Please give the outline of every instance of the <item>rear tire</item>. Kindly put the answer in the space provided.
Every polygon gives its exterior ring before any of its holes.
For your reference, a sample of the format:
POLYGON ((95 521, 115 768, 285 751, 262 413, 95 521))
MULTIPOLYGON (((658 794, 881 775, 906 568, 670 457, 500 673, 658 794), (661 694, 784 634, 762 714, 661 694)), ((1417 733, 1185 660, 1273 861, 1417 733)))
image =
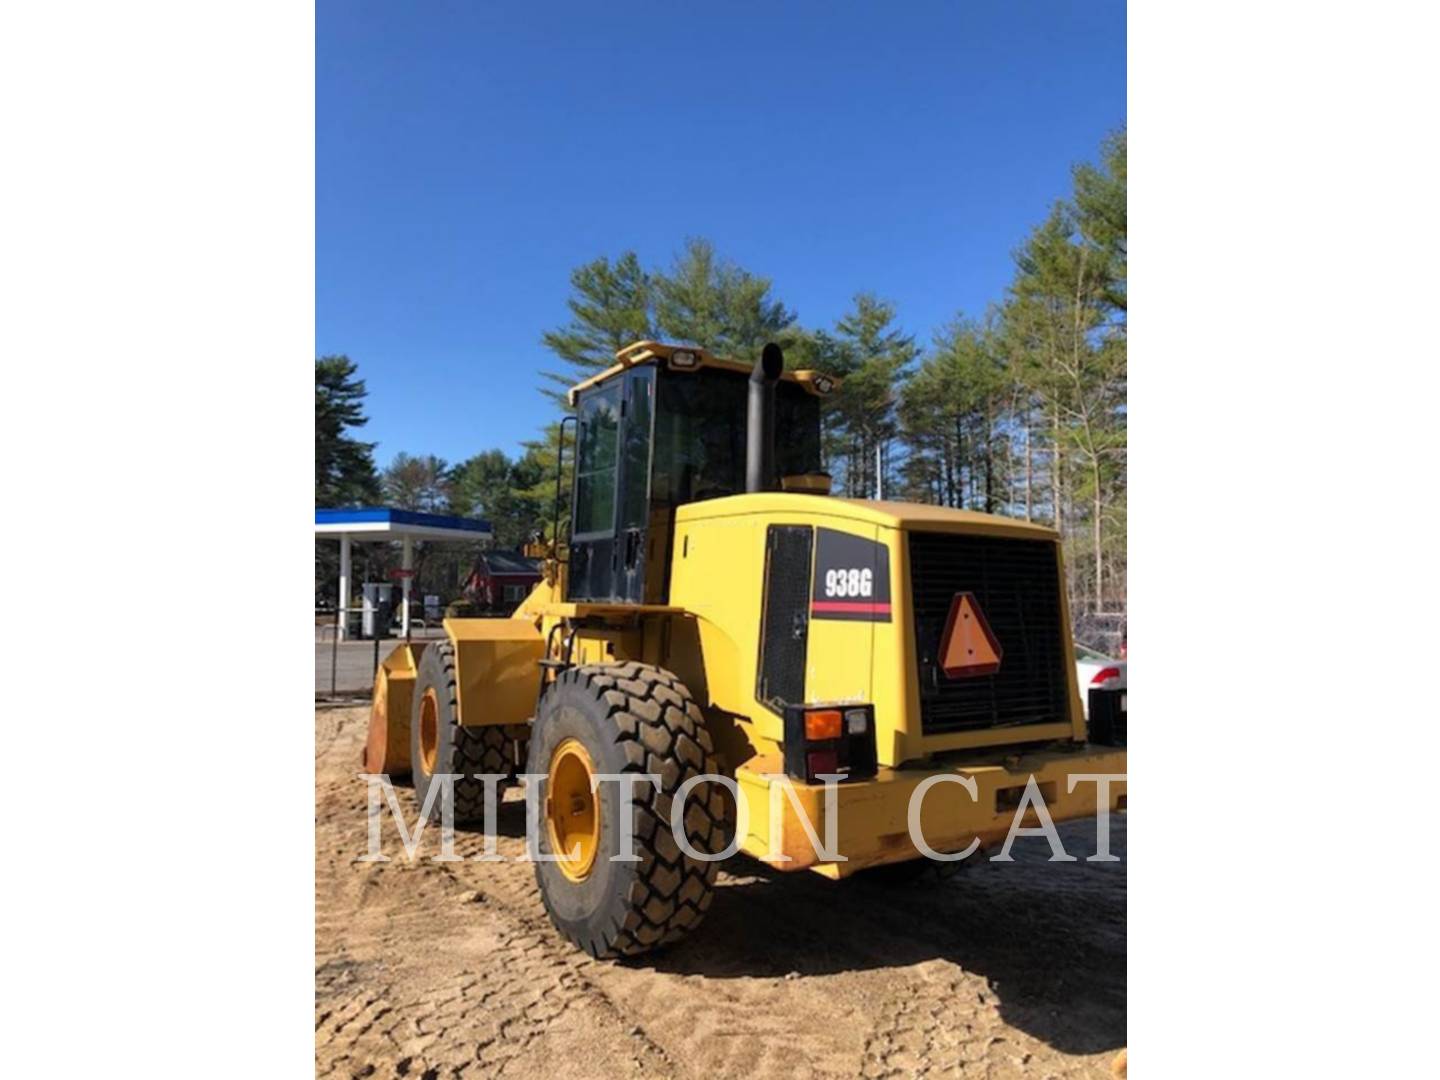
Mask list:
MULTIPOLYGON (((560 933, 595 958, 632 957, 683 938, 700 924, 712 900, 719 862, 696 859, 682 852, 671 830, 671 811, 681 784, 693 777, 722 771, 698 707, 684 685, 672 673, 648 664, 630 662, 572 668, 561 673, 542 697, 530 743, 528 773, 549 777, 553 768, 587 757, 596 773, 652 774, 660 779, 659 789, 643 779, 634 784, 632 801, 621 804, 619 783, 601 782, 596 797, 579 818, 598 811, 593 857, 581 871, 576 864, 536 861, 536 877, 547 912, 560 933), (620 814, 629 815, 637 861, 610 861, 620 852, 620 814)), ((692 785, 682 816, 686 838, 694 850, 708 855, 724 851, 732 837, 725 786, 711 780, 692 785)), ((570 809, 552 807, 548 791, 541 791, 541 821, 536 840, 543 855, 555 854, 550 832, 570 809)))
MULTIPOLYGON (((461 726, 458 722, 458 694, 453 644, 445 640, 425 649, 418 669, 411 712, 411 764, 417 808, 423 811, 435 775, 446 773, 459 775, 454 783, 454 820, 457 825, 484 826, 484 785, 475 774, 499 774, 506 777, 497 787, 497 799, 516 777, 518 749, 529 732, 526 725, 461 726)), ((437 793, 429 815, 431 821, 441 820, 441 793, 437 793)))

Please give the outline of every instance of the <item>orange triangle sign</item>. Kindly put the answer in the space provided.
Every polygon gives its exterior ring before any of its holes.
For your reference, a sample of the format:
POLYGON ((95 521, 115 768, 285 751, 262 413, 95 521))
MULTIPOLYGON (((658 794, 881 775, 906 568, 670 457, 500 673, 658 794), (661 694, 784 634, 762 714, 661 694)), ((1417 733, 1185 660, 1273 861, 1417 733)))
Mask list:
POLYGON ((953 679, 990 675, 999 670, 1004 651, 994 635, 973 594, 969 592, 959 592, 953 598, 940 648, 941 667, 947 677, 953 679))

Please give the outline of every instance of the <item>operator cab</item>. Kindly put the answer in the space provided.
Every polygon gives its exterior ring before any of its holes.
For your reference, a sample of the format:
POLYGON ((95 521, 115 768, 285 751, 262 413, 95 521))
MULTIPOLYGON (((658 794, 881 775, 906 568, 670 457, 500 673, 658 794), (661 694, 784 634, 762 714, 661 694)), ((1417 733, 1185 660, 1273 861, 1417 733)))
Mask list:
POLYGON ((568 392, 578 417, 567 596, 572 601, 662 604, 666 601, 675 509, 682 504, 758 490, 829 491, 821 464, 820 399, 838 385, 834 378, 812 371, 783 372, 779 347, 769 345, 755 368, 693 348, 645 341, 619 351, 616 364, 568 392))

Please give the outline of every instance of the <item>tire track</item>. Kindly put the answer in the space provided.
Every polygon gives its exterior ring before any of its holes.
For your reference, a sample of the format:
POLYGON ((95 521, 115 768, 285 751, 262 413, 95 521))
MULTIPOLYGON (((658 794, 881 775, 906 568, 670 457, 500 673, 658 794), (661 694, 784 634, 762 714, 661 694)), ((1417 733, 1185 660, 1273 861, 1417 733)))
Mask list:
MULTIPOLYGON (((483 836, 457 831, 454 852, 465 862, 433 862, 432 828, 422 835, 418 861, 408 864, 394 827, 384 829, 382 850, 391 862, 356 863, 366 844, 366 792, 354 775, 360 741, 351 724, 336 724, 331 744, 317 750, 323 776, 317 777, 316 1022, 317 1074, 323 1076, 450 1076, 524 1073, 556 1043, 585 1048, 567 1074, 592 1075, 596 1027, 606 1030, 600 1060, 642 1075, 678 1075, 662 1047, 647 1038, 635 1020, 585 973, 595 963, 563 942, 545 919, 529 864, 471 862, 483 852, 483 836), (326 768, 345 772, 324 778, 326 768)), ((511 860, 524 850, 520 839, 499 837, 500 852, 511 860)), ((516 793, 505 803, 506 818, 524 817, 516 793)))

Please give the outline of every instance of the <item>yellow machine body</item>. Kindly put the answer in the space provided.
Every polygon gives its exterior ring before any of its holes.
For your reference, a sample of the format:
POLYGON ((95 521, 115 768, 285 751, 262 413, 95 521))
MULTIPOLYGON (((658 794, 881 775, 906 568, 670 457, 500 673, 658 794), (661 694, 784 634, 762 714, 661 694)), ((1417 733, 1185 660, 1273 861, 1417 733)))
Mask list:
MULTIPOLYGON (((908 541, 911 531, 1037 541, 1054 545, 1061 627, 1070 626, 1057 533, 1049 528, 1008 518, 920 504, 855 500, 788 491, 728 495, 678 506, 666 547, 668 593, 665 604, 572 602, 565 599, 567 566, 553 555, 545 563, 545 578, 509 619, 446 619, 445 630, 458 655, 459 717, 464 725, 520 724, 532 719, 540 691, 554 666, 640 660, 670 670, 683 681, 700 704, 726 771, 733 775, 748 821, 740 850, 786 869, 809 868, 836 878, 867 866, 916 858, 906 823, 912 796, 926 777, 955 774, 974 781, 977 798, 958 783, 937 783, 924 795, 920 818, 926 840, 935 851, 961 850, 977 837, 986 846, 1002 840, 1012 825, 1017 797, 1033 775, 1054 821, 1094 816, 1099 808, 1095 782, 1069 783, 1074 774, 1125 773, 1125 750, 1087 744, 1072 642, 1065 632, 1063 654, 1068 690, 1065 714, 1048 723, 932 734, 922 732, 908 541), (888 561, 891 607, 886 621, 811 620, 801 698, 806 703, 864 704, 873 707, 878 773, 838 785, 837 851, 844 859, 822 860, 812 851, 802 817, 822 839, 826 834, 824 787, 792 781, 793 793, 772 801, 782 773, 783 717, 759 700, 760 634, 765 615, 767 532, 772 526, 808 526, 879 545, 888 561)), ((415 656, 401 657, 398 649, 377 674, 375 721, 389 726, 385 762, 400 761, 396 727, 409 721, 396 697, 413 682, 415 656)), ((575 389, 583 389, 672 349, 646 342, 622 352, 618 366, 575 389)), ((1125 785, 1122 779, 1110 785, 1108 809, 1124 807, 1125 785)), ((701 363, 721 363, 700 352, 701 363)))
MULTIPOLYGON (((906 533, 909 529, 1042 540, 1059 545, 1052 529, 979 513, 920 505, 767 493, 730 496, 683 507, 678 511, 667 607, 556 603, 557 587, 542 584, 523 607, 558 644, 571 627, 576 636, 571 662, 588 664, 637 658, 678 674, 701 704, 728 769, 733 769, 749 823, 740 849, 762 860, 785 854, 781 869, 810 868, 837 878, 867 866, 916 858, 906 823, 915 787, 931 775, 952 774, 973 778, 979 798, 954 782, 934 785, 920 803, 924 836, 935 851, 963 850, 976 837, 987 846, 1003 840, 1012 823, 1015 797, 1033 773, 1054 821, 1095 816, 1098 809, 1096 783, 1068 784, 1069 775, 1125 772, 1125 750, 1087 746, 1071 641, 1065 641, 1069 710, 1066 719, 1053 724, 925 736, 921 732, 914 629, 907 602, 910 586, 906 533), (888 552, 894 604, 890 622, 811 621, 803 700, 874 705, 879 775, 838 785, 838 850, 845 862, 817 859, 801 816, 820 839, 826 837, 824 787, 791 781, 793 792, 773 804, 772 788, 781 778, 782 719, 756 700, 767 528, 772 525, 806 525, 842 532, 882 544, 888 552), (771 805, 778 806, 782 820, 772 829, 771 805)), ((1124 805, 1125 783, 1109 785, 1109 810, 1124 805)))
POLYGON ((444 628, 455 650, 459 721, 466 726, 525 723, 533 715, 538 687, 538 661, 543 657, 543 643, 538 629, 533 622, 520 619, 445 619, 444 628))
MULTIPOLYGON (((881 768, 875 779, 838 784, 833 795, 835 851, 843 859, 822 858, 831 809, 823 786, 792 783, 793 796, 774 792, 784 768, 778 756, 759 756, 737 770, 737 787, 746 806, 746 830, 740 849, 783 870, 810 869, 837 879, 868 867, 918 858, 922 853, 910 839, 909 816, 912 802, 918 799, 920 824, 925 842, 934 852, 963 852, 976 840, 984 850, 1001 846, 1014 825, 1016 810, 1032 775, 1053 822, 1093 817, 1098 813, 1098 788, 1093 780, 1070 786, 1070 775, 1125 773, 1125 751, 1111 748, 1091 747, 1081 750, 978 755, 950 765, 901 769, 881 768), (923 781, 935 776, 960 776, 974 783, 975 797, 961 783, 943 782, 918 792, 923 781)), ((1126 785, 1121 781, 1107 785, 1107 810, 1124 809, 1126 785)), ((1033 829, 1039 822, 1038 813, 1027 811, 1019 826, 1033 829)))
MULTIPOLYGON (((756 705, 758 630, 763 613, 765 538, 770 525, 796 525, 830 529, 880 544, 888 552, 894 604, 889 622, 811 621, 803 701, 870 703, 876 708, 878 762, 893 766, 942 752, 1016 742, 1017 730, 1008 728, 921 737, 919 689, 914 678, 916 642, 906 602, 911 587, 904 533, 910 529, 1058 541, 1052 529, 991 515, 922 505, 767 493, 715 499, 679 509, 670 599, 695 620, 695 641, 672 639, 672 653, 661 663, 686 679, 704 684, 711 706, 745 719, 745 732, 759 753, 782 741, 781 717, 756 705)), ((1074 678, 1070 679, 1070 716, 1051 725, 1025 727, 1020 739, 1029 742, 1085 737, 1084 719, 1074 678)), ((1073 644, 1066 639, 1066 664, 1074 672, 1073 644)))

